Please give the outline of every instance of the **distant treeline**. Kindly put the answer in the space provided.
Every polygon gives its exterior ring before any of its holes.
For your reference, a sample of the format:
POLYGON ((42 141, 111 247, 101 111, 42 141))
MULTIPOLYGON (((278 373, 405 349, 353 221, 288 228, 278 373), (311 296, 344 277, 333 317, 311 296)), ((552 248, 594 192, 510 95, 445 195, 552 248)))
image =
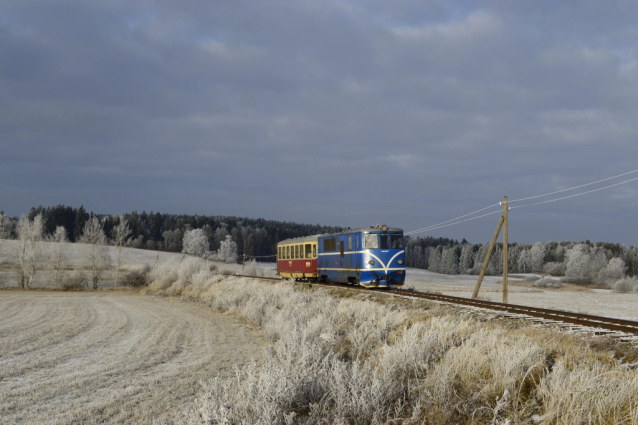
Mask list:
MULTIPOLYGON (((275 254, 277 242, 286 239, 316 234, 337 232, 344 228, 327 226, 229 216, 216 216, 164 214, 157 212, 140 212, 135 211, 121 215, 128 223, 131 230, 131 236, 128 245, 137 248, 175 252, 181 252, 184 232, 193 229, 203 229, 209 241, 211 251, 217 251, 228 234, 237 244, 239 256, 245 253, 249 256, 266 256, 275 254)), ((78 240, 84 229, 85 222, 92 216, 98 217, 103 225, 106 236, 110 239, 113 228, 120 222, 120 215, 97 214, 92 212, 87 212, 83 206, 77 208, 61 205, 50 207, 31 208, 28 216, 31 221, 39 214, 43 216, 45 237, 54 233, 57 226, 64 226, 70 241, 74 242, 78 240)), ((16 237, 14 225, 11 237, 16 237)), ((273 257, 262 261, 275 261, 273 257)), ((17 216, 11 220, 17 222, 17 216)))
MULTIPOLYGON (((134 211, 120 215, 96 214, 85 210, 83 206, 76 208, 60 205, 52 207, 32 207, 28 215, 30 221, 39 214, 43 215, 45 236, 53 234, 57 226, 64 226, 69 240, 75 242, 82 234, 86 221, 93 216, 99 217, 105 233, 110 239, 113 228, 120 222, 120 217, 127 221, 132 235, 127 245, 137 248, 175 252, 182 252, 183 235, 187 230, 202 229, 208 239, 211 251, 217 251, 228 234, 237 245, 237 251, 240 256, 245 253, 249 256, 270 256, 275 254, 277 242, 290 238, 343 231, 343 227, 326 226, 229 216, 215 216, 164 214, 157 212, 134 211)), ((638 276, 638 249, 634 246, 628 247, 618 243, 568 242, 562 241, 525 244, 510 243, 508 255, 508 269, 510 273, 547 273, 555 275, 570 275, 595 282, 617 275, 621 270, 623 275, 638 276)), ((489 244, 474 244, 447 238, 421 237, 416 238, 406 237, 406 265, 445 274, 478 274, 486 256, 489 244)), ((498 243, 492 256, 487 271, 489 275, 502 274, 502 244, 498 243)), ((19 220, 15 217, 11 220, 14 225, 8 236, 15 237, 15 223, 19 220)), ((262 261, 275 261, 271 258, 262 258, 262 261)))
MULTIPOLYGON (((587 240, 583 242, 537 242, 533 244, 509 243, 508 258, 508 273, 545 273, 560 276, 564 275, 597 283, 614 278, 618 274, 634 276, 638 273, 638 249, 634 246, 629 247, 616 243, 594 243, 587 240)), ((462 242, 446 238, 421 237, 417 238, 409 238, 406 243, 406 266, 424 269, 446 274, 478 274, 484 262, 489 248, 489 244, 470 244, 464 238, 462 242)), ((503 270, 502 244, 497 243, 487 269, 487 275, 501 275, 503 270)))

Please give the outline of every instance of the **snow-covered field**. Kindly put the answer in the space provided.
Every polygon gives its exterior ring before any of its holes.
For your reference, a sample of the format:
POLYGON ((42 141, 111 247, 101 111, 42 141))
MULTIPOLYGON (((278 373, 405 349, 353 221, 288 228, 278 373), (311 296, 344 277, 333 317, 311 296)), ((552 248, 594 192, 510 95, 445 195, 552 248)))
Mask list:
POLYGON ((265 343, 258 332, 236 318, 196 304, 133 294, 124 291, 110 292, 79 292, 1 291, 0 299, 0 423, 171 423, 189 405, 200 390, 199 382, 215 376, 230 376, 234 367, 257 357, 265 343))
MULTIPOLYGON (((632 320, 638 320, 638 293, 623 294, 603 289, 591 289, 566 283, 561 289, 534 288, 531 281, 525 281, 525 277, 531 277, 535 275, 516 274, 508 278, 508 302, 512 304, 527 305, 531 306, 632 320)), ((446 275, 435 273, 425 270, 408 268, 406 272, 406 282, 405 287, 413 287, 418 291, 425 291, 438 292, 448 295, 470 298, 479 276, 463 275, 446 275)), ((485 276, 480 289, 479 298, 492 301, 502 301, 502 277, 485 276)))

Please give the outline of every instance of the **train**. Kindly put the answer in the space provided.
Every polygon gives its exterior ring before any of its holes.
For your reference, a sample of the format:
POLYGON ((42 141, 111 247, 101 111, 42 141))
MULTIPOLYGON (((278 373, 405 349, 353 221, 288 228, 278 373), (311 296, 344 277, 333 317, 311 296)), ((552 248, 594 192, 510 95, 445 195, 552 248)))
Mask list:
POLYGON ((385 225, 376 224, 367 228, 348 229, 338 233, 317 235, 283 240, 277 244, 277 274, 283 278, 291 278, 302 280, 359 285, 368 288, 402 286, 405 282, 406 273, 405 262, 405 250, 403 230, 399 228, 391 228, 385 225))

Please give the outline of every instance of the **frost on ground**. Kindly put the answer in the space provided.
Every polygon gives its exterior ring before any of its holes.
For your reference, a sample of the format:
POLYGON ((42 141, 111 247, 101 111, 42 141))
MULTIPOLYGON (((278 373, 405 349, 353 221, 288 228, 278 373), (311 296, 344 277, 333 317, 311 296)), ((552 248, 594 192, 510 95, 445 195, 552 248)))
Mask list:
POLYGON ((260 353, 265 342, 257 331, 248 328, 235 319, 198 305, 119 292, 99 293, 92 292, 78 293, 4 290, 0 292, 0 423, 167 423, 175 420, 200 389, 199 381, 212 376, 227 376, 233 373, 233 366, 253 360, 260 353))
POLYGON ((638 373, 635 368, 638 351, 607 341, 605 347, 596 346, 592 341, 536 329, 526 324, 480 320, 461 310, 409 300, 387 298, 370 292, 355 294, 346 290, 335 290, 340 296, 332 296, 324 290, 288 282, 274 284, 221 275, 189 266, 190 272, 157 272, 146 293, 163 296, 172 295, 204 303, 212 308, 237 314, 260 326, 265 337, 274 343, 265 353, 260 366, 256 362, 240 368, 232 378, 212 377, 182 420, 187 423, 227 424, 472 423, 541 423, 545 424, 614 423, 638 424, 638 373))
MULTIPOLYGON (((563 283, 561 288, 553 288, 560 285, 560 279, 536 274, 516 274, 509 277, 509 289, 508 302, 512 304, 525 305, 595 315, 638 321, 638 294, 635 290, 636 286, 629 285, 629 289, 622 291, 615 291, 611 289, 590 289, 585 287, 563 283), (534 283, 542 278, 546 281, 552 278, 553 285, 547 284, 543 287, 534 287, 534 283)), ((412 287, 418 291, 440 292, 441 294, 470 298, 477 281, 478 276, 468 275, 446 275, 424 270, 408 268, 406 272, 406 287, 412 287)), ((485 276, 478 297, 491 301, 502 301, 502 276, 485 276)))

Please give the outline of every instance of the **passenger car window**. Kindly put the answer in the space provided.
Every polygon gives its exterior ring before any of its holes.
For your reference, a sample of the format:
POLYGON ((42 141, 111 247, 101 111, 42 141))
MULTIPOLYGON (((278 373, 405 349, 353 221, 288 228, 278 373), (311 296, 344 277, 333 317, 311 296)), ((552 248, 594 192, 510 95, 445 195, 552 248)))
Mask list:
POLYGON ((313 258, 316 258, 317 256, 316 249, 316 245, 314 244, 312 245, 313 251, 313 258))
POLYGON ((390 239, 388 234, 380 234, 380 241, 381 249, 389 249, 390 247, 390 239))
POLYGON ((305 247, 305 258, 313 258, 311 257, 312 253, 312 248, 311 244, 306 244, 305 247))
POLYGON ((285 248, 286 252, 285 257, 286 259, 290 259, 290 247, 288 246, 286 247, 285 248))
POLYGON ((300 258, 304 259, 304 251, 303 244, 301 245, 299 245, 299 250, 300 258))
POLYGON ((377 249, 379 248, 378 241, 378 234, 364 234, 364 249, 377 249))
POLYGON ((401 234, 392 234, 391 237, 392 249, 402 249, 403 247, 403 239, 401 234))

